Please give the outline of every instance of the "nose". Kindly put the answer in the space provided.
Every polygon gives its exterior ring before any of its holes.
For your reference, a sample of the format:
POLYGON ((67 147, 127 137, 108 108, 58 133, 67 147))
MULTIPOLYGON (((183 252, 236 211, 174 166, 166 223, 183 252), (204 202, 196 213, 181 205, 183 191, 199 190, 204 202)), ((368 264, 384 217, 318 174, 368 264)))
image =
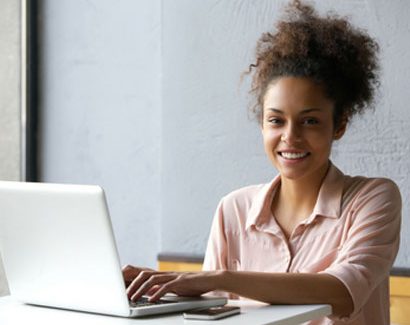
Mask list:
POLYGON ((281 137, 281 141, 286 142, 284 143, 290 144, 297 143, 301 141, 301 137, 300 130, 297 124, 295 123, 290 122, 284 130, 281 137))

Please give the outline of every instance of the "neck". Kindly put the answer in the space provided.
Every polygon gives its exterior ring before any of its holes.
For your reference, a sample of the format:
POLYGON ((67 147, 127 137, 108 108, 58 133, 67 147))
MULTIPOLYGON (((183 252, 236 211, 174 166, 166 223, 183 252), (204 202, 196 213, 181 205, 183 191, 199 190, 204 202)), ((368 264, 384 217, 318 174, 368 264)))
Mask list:
POLYGON ((290 208, 293 212, 292 214, 296 216, 305 216, 311 213, 316 203, 320 188, 324 178, 328 170, 330 164, 329 162, 322 168, 320 168, 317 172, 302 179, 294 180, 281 177, 281 184, 279 192, 277 196, 276 203, 290 208))

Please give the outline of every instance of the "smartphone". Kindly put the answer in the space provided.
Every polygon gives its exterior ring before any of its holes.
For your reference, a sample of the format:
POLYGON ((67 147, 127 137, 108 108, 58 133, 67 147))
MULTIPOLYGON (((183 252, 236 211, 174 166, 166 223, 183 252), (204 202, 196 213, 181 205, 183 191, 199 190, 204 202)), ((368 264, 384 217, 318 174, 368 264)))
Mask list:
POLYGON ((229 306, 225 305, 226 306, 218 306, 214 307, 197 309, 186 312, 183 315, 185 319, 209 320, 214 320, 226 317, 240 313, 240 307, 233 306, 229 306))

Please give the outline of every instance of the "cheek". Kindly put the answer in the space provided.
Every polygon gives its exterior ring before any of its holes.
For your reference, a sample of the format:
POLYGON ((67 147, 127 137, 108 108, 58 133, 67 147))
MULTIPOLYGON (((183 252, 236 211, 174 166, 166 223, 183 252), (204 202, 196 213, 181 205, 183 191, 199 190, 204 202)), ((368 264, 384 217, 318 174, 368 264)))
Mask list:
POLYGON ((266 150, 270 152, 271 152, 274 147, 276 147, 277 144, 280 140, 280 132, 272 130, 262 130, 263 142, 266 150))
POLYGON ((310 146, 318 150, 326 152, 330 151, 332 146, 333 140, 333 138, 331 134, 325 134, 321 133, 314 136, 310 137, 310 146))

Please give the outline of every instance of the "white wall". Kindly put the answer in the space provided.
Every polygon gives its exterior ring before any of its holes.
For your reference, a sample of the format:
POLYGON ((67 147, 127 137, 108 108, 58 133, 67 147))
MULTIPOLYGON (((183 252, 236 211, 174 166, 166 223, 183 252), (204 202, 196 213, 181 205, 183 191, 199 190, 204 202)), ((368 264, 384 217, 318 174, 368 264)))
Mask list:
MULTIPOLYGON (((257 124, 247 119, 247 82, 239 86, 240 75, 251 61, 256 39, 274 24, 284 0, 236 0, 228 1, 206 0, 124 1, 43 0, 45 5, 43 55, 43 179, 49 181, 99 183, 107 189, 120 250, 123 261, 154 266, 157 252, 165 251, 200 254, 204 252, 210 224, 217 203, 222 195, 240 186, 269 181, 276 173, 265 157, 257 124)), ((410 116, 407 105, 410 100, 407 84, 410 71, 410 63, 407 59, 410 43, 405 37, 409 32, 410 3, 405 0, 390 2, 379 0, 316 0, 320 12, 330 9, 351 17, 353 21, 379 39, 382 48, 383 82, 380 99, 374 114, 370 112, 351 126, 347 134, 335 148, 333 158, 337 165, 347 173, 390 177, 399 184, 403 197, 403 226, 402 247, 396 265, 410 267, 409 245, 410 226, 408 221, 410 182, 409 144, 410 116)))

